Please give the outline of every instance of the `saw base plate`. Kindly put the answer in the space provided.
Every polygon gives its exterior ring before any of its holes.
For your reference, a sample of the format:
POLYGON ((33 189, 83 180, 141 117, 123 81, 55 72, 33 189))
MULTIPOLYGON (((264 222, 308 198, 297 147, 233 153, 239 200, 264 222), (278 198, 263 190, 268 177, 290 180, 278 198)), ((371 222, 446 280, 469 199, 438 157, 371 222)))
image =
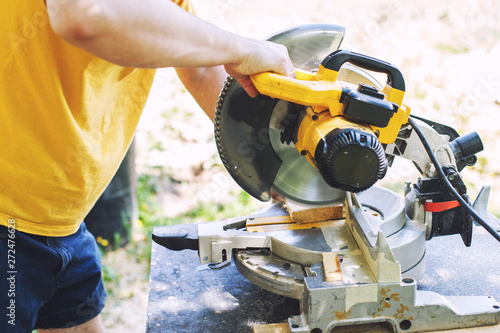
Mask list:
POLYGON ((290 332, 335 332, 335 328, 351 325, 381 324, 391 328, 393 332, 421 332, 497 324, 500 318, 500 311, 495 299, 485 296, 445 297, 433 292, 417 291, 417 281, 425 272, 425 227, 405 216, 404 198, 389 190, 376 186, 360 194, 347 193, 345 207, 346 219, 305 224, 297 227, 280 204, 276 204, 249 216, 199 225, 200 255, 202 262, 234 261, 240 273, 254 284, 275 294, 300 300, 301 315, 289 317, 290 332), (335 265, 331 258, 339 258, 338 272, 333 274, 333 279, 327 276, 335 265), (259 228, 247 230, 247 226, 259 228))

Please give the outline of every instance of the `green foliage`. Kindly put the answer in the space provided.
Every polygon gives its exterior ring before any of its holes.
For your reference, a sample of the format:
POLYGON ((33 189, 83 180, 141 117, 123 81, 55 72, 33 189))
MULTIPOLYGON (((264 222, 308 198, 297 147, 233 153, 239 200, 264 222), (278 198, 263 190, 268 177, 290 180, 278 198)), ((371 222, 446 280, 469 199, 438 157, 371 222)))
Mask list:
POLYGON ((226 218, 240 216, 248 214, 256 210, 258 208, 253 204, 253 200, 250 195, 243 191, 239 191, 237 194, 233 194, 235 200, 228 203, 220 204, 222 203, 202 203, 196 208, 189 211, 182 215, 182 218, 189 223, 194 223, 219 220, 226 218))
POLYGON ((139 225, 143 233, 149 235, 155 226, 164 226, 187 223, 197 223, 211 221, 248 214, 254 211, 258 208, 254 200, 246 192, 242 191, 232 194, 234 200, 228 203, 201 202, 197 207, 177 216, 173 218, 164 216, 162 208, 157 198, 158 188, 159 184, 168 177, 169 181, 173 181, 170 177, 163 172, 155 174, 141 174, 138 179, 137 194, 139 213, 139 225))
POLYGON ((470 51, 469 47, 462 45, 457 45, 441 44, 436 45, 437 49, 447 53, 458 54, 462 54, 466 53, 470 51))
POLYGON ((427 92, 424 91, 420 89, 415 88, 414 91, 414 93, 417 99, 425 99, 427 96, 427 92))
POLYGON ((106 283, 112 282, 119 281, 120 277, 119 276, 111 267, 104 265, 102 266, 103 280, 106 283))
POLYGON ((157 194, 159 190, 160 183, 164 181, 166 177, 168 181, 173 181, 165 172, 164 168, 156 168, 156 172, 149 174, 144 173, 140 175, 139 174, 136 193, 138 203, 139 219, 139 225, 142 229, 141 232, 151 233, 153 227, 157 225, 168 225, 177 224, 174 219, 163 216, 161 206, 157 198, 157 194))
MULTIPOLYGON (((154 227, 179 224, 198 223, 220 220, 227 218, 241 216, 249 214, 255 211, 259 208, 260 203, 245 192, 241 190, 235 193, 229 193, 234 198, 227 203, 207 202, 202 202, 192 209, 174 217, 166 217, 157 195, 161 191, 160 187, 166 184, 175 185, 179 183, 172 178, 169 171, 161 167, 151 168, 148 173, 143 173, 139 175, 136 189, 136 193, 138 205, 138 219, 133 228, 134 238, 144 239, 144 241, 135 242, 133 241, 127 247, 127 252, 137 261, 144 261, 149 262, 151 255, 151 235, 154 227)), ((112 272, 106 272, 103 274, 108 274, 108 278, 114 279, 112 272)))

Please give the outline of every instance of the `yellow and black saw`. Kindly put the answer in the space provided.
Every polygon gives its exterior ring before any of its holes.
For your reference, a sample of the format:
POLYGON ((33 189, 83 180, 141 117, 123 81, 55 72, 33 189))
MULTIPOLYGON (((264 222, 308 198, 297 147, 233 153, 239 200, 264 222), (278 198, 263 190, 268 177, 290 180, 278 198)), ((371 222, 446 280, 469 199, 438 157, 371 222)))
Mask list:
POLYGON ((402 104, 405 88, 403 76, 396 67, 386 62, 360 54, 339 49, 344 35, 344 28, 333 25, 319 24, 298 27, 272 36, 268 40, 286 45, 296 70, 296 79, 272 73, 263 73, 252 76, 252 81, 261 95, 255 98, 250 98, 236 80, 229 78, 222 89, 216 109, 215 122, 215 134, 219 154, 224 165, 233 178, 245 191, 263 202, 269 200, 274 192, 293 200, 309 204, 325 204, 344 200, 346 190, 354 193, 366 190, 385 175, 388 165, 382 144, 394 143, 401 127, 408 119, 410 110, 402 104), (368 71, 385 74, 388 81, 383 88, 368 71))
POLYGON ((483 150, 482 140, 476 132, 461 136, 451 127, 413 115, 403 103, 405 84, 401 71, 389 63, 361 54, 339 49, 345 32, 341 26, 317 24, 288 29, 268 39, 286 46, 296 69, 296 79, 271 73, 262 73, 250 77, 261 95, 251 99, 235 79, 229 78, 222 89, 216 108, 215 125, 216 143, 222 162, 236 182, 251 195, 265 202, 276 194, 287 200, 279 201, 250 215, 199 224, 196 230, 187 231, 182 227, 153 233, 153 240, 172 250, 197 249, 201 263, 217 270, 234 261, 239 272, 251 282, 275 294, 299 300, 301 312, 278 324, 253 326, 253 332, 267 332, 279 325, 280 330, 297 333, 332 332, 354 325, 357 332, 379 324, 393 332, 419 332, 498 324, 500 310, 495 300, 488 296, 447 297, 427 290, 417 290, 417 282, 424 274, 426 262, 426 241, 439 236, 460 235, 465 246, 471 246, 474 221, 500 241, 498 220, 487 211, 489 188, 484 186, 473 205, 460 172, 477 161, 476 154, 483 150), (396 158, 410 160, 421 175, 415 183, 405 182, 404 196, 374 184, 383 177, 396 158), (322 214, 340 207, 341 215, 322 214), (379 83, 378 77, 386 80, 385 85, 379 83))

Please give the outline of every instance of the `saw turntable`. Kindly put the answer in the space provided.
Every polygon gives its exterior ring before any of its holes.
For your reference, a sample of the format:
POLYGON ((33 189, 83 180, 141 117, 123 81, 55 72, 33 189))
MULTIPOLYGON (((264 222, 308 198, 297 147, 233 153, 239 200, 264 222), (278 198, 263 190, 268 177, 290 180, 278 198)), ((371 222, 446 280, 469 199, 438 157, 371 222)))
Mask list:
MULTIPOLYGON (((334 332, 343 327, 367 327, 373 324, 381 324, 393 332, 420 332, 499 324, 500 306, 491 296, 446 297, 434 292, 417 290, 417 281, 424 275, 426 259, 426 241, 438 236, 460 235, 465 246, 471 246, 473 225, 479 225, 500 241, 498 221, 486 208, 490 189, 485 187, 472 205, 460 172, 477 161, 476 154, 484 149, 477 132, 461 136, 452 127, 411 115, 410 108, 402 103, 406 87, 402 73, 389 63, 360 54, 339 49, 345 30, 338 26, 318 24, 297 27, 274 35, 269 40, 286 45, 296 68, 296 80, 267 72, 253 76, 252 80, 261 95, 251 99, 234 79, 228 78, 219 97, 215 120, 215 136, 220 157, 227 170, 240 187, 260 201, 274 200, 270 206, 247 216, 199 224, 196 232, 155 232, 152 239, 171 250, 196 249, 201 262, 216 270, 234 262, 241 275, 258 286, 273 293, 298 300, 301 314, 289 317, 275 332, 334 332), (405 184, 404 196, 374 184, 389 171, 396 157, 411 160, 421 175, 419 179, 405 184), (377 81, 378 76, 387 77, 384 86, 377 81)), ((271 332, 271 326, 256 325, 253 332, 271 332)))

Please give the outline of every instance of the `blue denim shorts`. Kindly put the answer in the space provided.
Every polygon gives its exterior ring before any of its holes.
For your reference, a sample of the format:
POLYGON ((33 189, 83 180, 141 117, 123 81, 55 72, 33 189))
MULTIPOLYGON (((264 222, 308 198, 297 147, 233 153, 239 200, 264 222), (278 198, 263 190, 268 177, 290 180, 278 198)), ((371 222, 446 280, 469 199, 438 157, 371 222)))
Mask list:
POLYGON ((3 277, 0 281, 0 332, 30 332, 34 329, 41 328, 67 328, 87 322, 98 315, 104 307, 105 292, 101 275, 100 254, 95 240, 83 223, 75 234, 64 237, 48 237, 28 234, 0 225, 0 271, 3 277))

